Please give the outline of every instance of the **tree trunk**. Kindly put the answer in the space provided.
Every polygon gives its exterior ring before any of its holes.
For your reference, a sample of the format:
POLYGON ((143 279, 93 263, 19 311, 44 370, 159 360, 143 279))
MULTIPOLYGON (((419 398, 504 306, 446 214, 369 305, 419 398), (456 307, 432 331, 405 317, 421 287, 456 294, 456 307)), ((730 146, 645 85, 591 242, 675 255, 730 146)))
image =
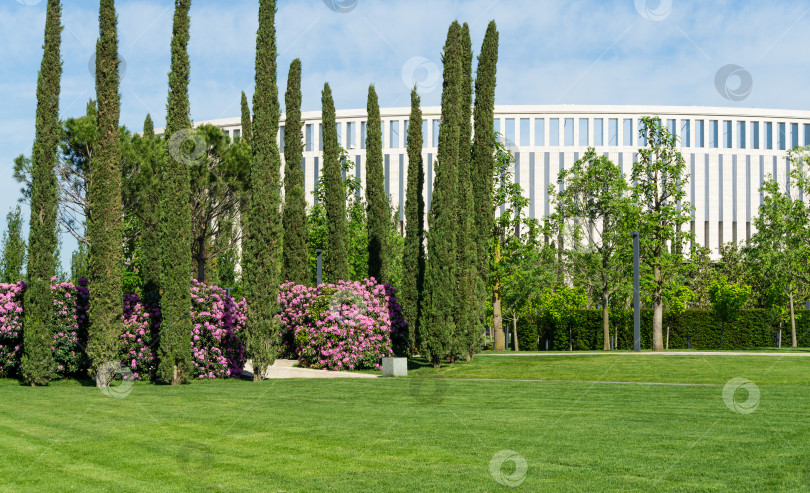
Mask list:
POLYGON ((611 350, 610 339, 609 316, 609 295, 603 293, 602 300, 602 308, 603 330, 603 350, 611 350))
POLYGON ((667 327, 666 338, 666 342, 665 349, 667 350, 669 349, 670 331, 670 326, 668 323, 667 327))
POLYGON ((202 283, 205 282, 205 258, 204 251, 205 239, 206 238, 202 237, 197 240, 198 242, 198 253, 195 259, 197 266, 197 281, 202 283))
POLYGON ((791 341, 792 347, 797 348, 797 335, 795 318, 794 305, 794 298, 792 286, 791 287, 789 298, 790 317, 791 325, 791 341))
POLYGON ((513 333, 514 347, 514 351, 517 352, 519 351, 519 347, 517 335, 517 323, 518 319, 517 315, 513 315, 513 333))
MULTIPOLYGON (((493 294, 493 337, 494 335, 493 349, 497 351, 501 351, 505 350, 505 335, 503 329, 503 319, 501 303, 500 288, 500 279, 496 279, 493 294)), ((500 243, 497 241, 495 252, 495 262, 497 266, 500 262, 501 258, 500 251, 500 243)))
POLYGON ((653 330, 652 351, 661 351, 664 349, 663 342, 663 303, 660 291, 656 287, 656 291, 653 296, 653 306, 654 310, 653 315, 653 330))

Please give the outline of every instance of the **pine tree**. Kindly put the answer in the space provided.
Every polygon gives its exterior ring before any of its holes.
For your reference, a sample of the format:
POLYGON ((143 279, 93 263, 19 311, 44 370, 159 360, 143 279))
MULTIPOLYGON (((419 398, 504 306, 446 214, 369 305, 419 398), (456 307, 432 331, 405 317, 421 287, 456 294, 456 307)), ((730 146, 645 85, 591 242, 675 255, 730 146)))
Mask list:
POLYGON ((422 315, 422 327, 423 349, 427 358, 436 367, 440 366, 442 358, 450 354, 452 341, 456 330, 456 321, 454 317, 457 285, 457 261, 456 242, 458 222, 457 211, 457 172, 459 152, 459 139, 462 115, 460 82, 462 78, 461 27, 455 20, 449 28, 443 56, 444 66, 442 100, 442 122, 439 133, 438 162, 436 166, 436 178, 429 221, 427 260, 422 315))
MULTIPOLYGON (((475 177, 472 184, 475 209, 474 214, 475 237, 477 245, 477 254, 478 280, 476 284, 477 306, 486 306, 488 296, 486 289, 489 277, 489 248, 494 223, 493 194, 493 175, 495 168, 494 109, 497 61, 498 55, 498 33, 495 22, 491 21, 488 26, 479 56, 475 84, 474 124, 475 128, 472 150, 471 176, 475 177)), ((505 349, 502 328, 495 336, 496 349, 505 349)))
POLYGON ((280 156, 276 137, 279 125, 279 107, 276 77, 275 2, 271 0, 260 0, 255 65, 255 90, 253 98, 253 120, 251 128, 252 157, 250 175, 250 200, 247 213, 243 272, 248 310, 248 357, 252 359, 254 380, 260 382, 267 367, 274 362, 277 333, 277 329, 274 317, 278 309, 277 302, 281 257, 280 170, 280 156))
POLYGON ((471 177, 471 143, 472 77, 472 50, 468 23, 464 23, 461 30, 461 71, 459 83, 460 105, 460 124, 457 175, 457 204, 458 230, 456 238, 457 265, 457 285, 454 316, 456 323, 451 358, 461 357, 470 360, 478 347, 483 329, 482 323, 486 307, 477 295, 480 288, 478 275, 477 242, 474 236, 475 231, 474 202, 471 177))
POLYGON ((304 186, 304 173, 301 165, 303 152, 301 118, 301 61, 295 58, 290 65, 287 90, 285 95, 286 113, 284 140, 285 152, 285 201, 283 213, 283 221, 284 239, 283 244, 284 272, 283 279, 299 284, 308 284, 310 279, 307 248, 306 205, 304 186))
POLYGON ((170 151, 162 176, 160 202, 160 233, 161 265, 160 276, 162 322, 160 329, 159 360, 157 376, 160 381, 174 385, 187 382, 191 374, 190 336, 192 326, 190 317, 191 247, 190 182, 188 166, 183 160, 185 134, 191 129, 188 95, 189 71, 189 59, 187 49, 189 38, 189 12, 191 0, 175 0, 175 8, 171 46, 171 70, 169 74, 169 91, 167 109, 166 137, 170 139, 170 151), (173 142, 171 138, 175 133, 180 133, 173 142))
POLYGON ((252 135, 251 120, 251 112, 249 104, 246 95, 244 91, 242 91, 241 96, 241 128, 242 139, 248 144, 250 144, 252 135))
POLYGON ((366 193, 368 228, 368 252, 369 256, 368 275, 382 282, 389 282, 388 268, 390 268, 388 240, 390 233, 391 216, 388 199, 385 192, 380 115, 378 100, 375 88, 371 85, 368 92, 367 110, 366 181, 366 193))
POLYGON ((20 207, 18 205, 7 214, 7 228, 3 236, 2 247, 2 262, 0 265, 0 282, 7 283, 16 283, 23 279, 23 269, 26 257, 26 245, 22 233, 22 220, 20 207))
MULTIPOLYGON (((91 165, 88 196, 92 214, 88 221, 87 235, 90 243, 89 258, 90 322, 87 351, 90 358, 90 374, 95 375, 105 364, 117 360, 118 342, 123 329, 122 323, 123 263, 123 230, 121 192, 121 151, 118 125, 120 111, 118 62, 117 17, 113 0, 101 0, 99 12, 99 37, 96 50, 96 79, 98 139, 91 165)), ((108 386, 111 372, 103 371, 98 374, 97 385, 108 386)))
POLYGON ((418 93, 415 87, 411 92, 411 109, 407 140, 408 166, 405 210, 406 234, 404 241, 402 268, 402 287, 400 291, 400 299, 405 319, 409 325, 409 344, 411 348, 418 347, 420 340, 420 306, 424 281, 425 262, 424 239, 424 218, 425 206, 423 194, 424 182, 424 172, 422 156, 422 115, 418 93))
POLYGON ((29 253, 27 270, 28 286, 25 295, 25 314, 23 336, 24 352, 21 363, 21 373, 24 381, 31 385, 47 385, 52 375, 51 334, 48 324, 52 307, 51 278, 57 267, 55 255, 58 246, 56 221, 58 202, 55 168, 61 128, 59 122, 59 99, 62 62, 60 55, 61 33, 61 4, 59 0, 48 0, 46 14, 43 56, 37 84, 36 130, 32 156, 31 205, 29 232, 29 253))
POLYGON ((325 206, 328 226, 325 273, 325 277, 328 282, 335 283, 340 280, 349 280, 348 253, 348 228, 346 210, 346 198, 342 175, 336 125, 335 109, 331 90, 327 82, 322 93, 323 151, 323 175, 325 194, 325 206))

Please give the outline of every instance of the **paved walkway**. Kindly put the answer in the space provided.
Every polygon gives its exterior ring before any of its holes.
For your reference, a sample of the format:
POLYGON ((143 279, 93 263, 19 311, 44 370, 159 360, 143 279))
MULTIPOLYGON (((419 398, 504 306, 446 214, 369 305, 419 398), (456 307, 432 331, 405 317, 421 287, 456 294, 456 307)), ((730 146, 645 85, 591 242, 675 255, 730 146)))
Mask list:
POLYGON ((761 352, 739 351, 663 351, 659 352, 647 351, 643 351, 638 353, 630 351, 605 351, 601 352, 587 351, 550 351, 546 352, 533 352, 503 353, 499 354, 493 353, 483 353, 476 356, 507 357, 548 356, 566 356, 589 355, 635 355, 639 356, 643 355, 660 356, 760 356, 783 357, 810 357, 810 352, 761 352))
MULTIPOLYGON (((263 378, 270 379, 305 378, 377 378, 382 376, 380 375, 362 373, 339 371, 319 370, 295 367, 298 362, 297 360, 291 360, 277 359, 272 366, 267 369, 263 378)), ((253 372, 252 361, 247 361, 242 376, 253 377, 253 372)))

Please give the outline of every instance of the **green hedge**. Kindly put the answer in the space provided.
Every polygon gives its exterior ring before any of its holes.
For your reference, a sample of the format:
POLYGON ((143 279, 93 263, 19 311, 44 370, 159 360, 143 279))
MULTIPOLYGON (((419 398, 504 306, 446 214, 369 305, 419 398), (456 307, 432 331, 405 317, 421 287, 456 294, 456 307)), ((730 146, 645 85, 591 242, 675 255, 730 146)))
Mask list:
MULTIPOLYGON (((664 337, 666 341, 666 326, 670 327, 669 349, 686 349, 688 336, 693 349, 720 349, 721 326, 710 310, 688 310, 676 318, 664 312, 664 337)), ((766 347, 776 347, 778 328, 771 325, 768 315, 761 309, 743 310, 739 320, 724 329, 724 349, 766 347)), ((569 328, 558 325, 548 317, 535 324, 523 319, 518 321, 518 337, 519 349, 528 351, 545 350, 547 340, 549 350, 569 350, 569 328)), ((589 310, 577 310, 570 328, 573 350, 599 350, 603 349, 602 314, 601 309, 589 310)), ((618 326, 618 349, 633 349, 633 312, 626 310, 612 310, 610 317, 610 328, 612 337, 618 326)), ((799 347, 810 347, 810 312, 801 310, 796 313, 797 336, 799 347)), ((641 345, 643 349, 651 349, 653 309, 641 309, 641 345)), ((782 329, 782 347, 790 347, 790 326, 788 322, 782 329)))

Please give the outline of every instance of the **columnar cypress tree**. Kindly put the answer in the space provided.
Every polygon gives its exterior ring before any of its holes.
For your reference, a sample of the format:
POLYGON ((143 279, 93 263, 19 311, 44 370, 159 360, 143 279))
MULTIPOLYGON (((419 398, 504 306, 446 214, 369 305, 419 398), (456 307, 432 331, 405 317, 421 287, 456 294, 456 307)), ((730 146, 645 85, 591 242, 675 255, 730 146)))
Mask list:
POLYGON ((160 271, 161 256, 160 251, 160 235, 159 231, 160 215, 159 201, 160 197, 160 168, 162 156, 160 143, 154 140, 154 127, 151 117, 148 113, 144 122, 143 135, 150 145, 144 146, 146 150, 139 167, 141 189, 137 191, 139 196, 137 200, 138 214, 141 221, 141 250, 142 254, 141 279, 144 296, 152 302, 157 302, 159 297, 160 271))
POLYGON ((381 129, 378 99, 374 86, 370 84, 368 94, 367 106, 366 183, 366 192, 368 231, 368 275, 375 278, 379 281, 385 282, 389 281, 388 269, 390 268, 388 240, 391 228, 391 218, 388 199, 385 192, 381 129))
POLYGON ((409 122, 407 141, 408 163, 405 211, 406 229, 403 251, 403 277, 400 298, 404 316, 409 325, 409 337, 410 347, 417 347, 420 342, 420 305, 424 280, 425 261, 424 240, 424 216, 425 204, 423 195, 424 175, 422 156, 422 115, 418 93, 414 87, 411 92, 411 110, 409 122))
POLYGON ((22 280, 23 276, 23 269, 26 257, 26 247, 25 240, 22 233, 22 224, 21 209, 18 205, 6 215, 7 228, 3 235, 2 248, 2 260, 0 263, 0 282, 12 284, 22 280))
POLYGON ((277 331, 274 315, 277 311, 277 294, 281 270, 280 265, 281 241, 280 156, 276 137, 279 125, 279 109, 276 73, 275 0, 260 0, 255 65, 255 90, 253 98, 253 111, 254 117, 251 128, 252 155, 249 186, 250 195, 246 225, 244 264, 244 275, 248 314, 248 339, 247 343, 248 355, 252 360, 255 381, 260 381, 267 367, 274 362, 277 331))
POLYGON ((458 180, 457 201, 458 232, 456 237, 457 267, 457 284, 455 312, 456 327, 451 358, 458 356, 470 360, 478 346, 486 306, 478 296, 478 272, 477 244, 475 233, 474 201, 471 178, 471 161, 472 49, 468 24, 463 23, 460 40, 461 72, 459 82, 460 110, 460 122, 457 176, 458 180))
POLYGON ((323 150, 323 175, 325 196, 324 203, 327 219, 327 240, 325 276, 328 281, 334 283, 340 280, 349 280, 348 255, 348 227, 346 211, 346 199, 341 170, 340 155, 337 136, 335 110, 332 94, 329 84, 325 83, 322 96, 323 150))
MULTIPOLYGON (((158 379, 166 383, 179 384, 187 381, 191 372, 190 335, 192 326, 190 317, 191 247, 190 186, 188 165, 180 160, 186 149, 181 145, 170 145, 170 152, 162 176, 160 203, 161 291, 161 316, 158 379)), ((171 49, 171 70, 169 74, 166 137, 170 139, 175 132, 187 132, 191 127, 188 98, 189 64, 187 49, 189 37, 189 12, 191 0, 175 0, 175 8, 171 49)))
POLYGON ((31 385, 46 385, 51 377, 51 348, 52 336, 48 325, 53 302, 50 288, 51 278, 56 268, 55 253, 58 247, 56 222, 58 202, 58 195, 54 170, 61 129, 58 120, 61 70, 60 46, 61 42, 61 4, 59 0, 48 0, 46 15, 43 56, 37 84, 36 130, 32 156, 31 210, 29 231, 28 286, 25 295, 25 315, 23 335, 24 352, 21 363, 22 380, 31 385))
MULTIPOLYGON (((90 321, 87 351, 91 361, 90 374, 98 372, 104 365, 117 359, 118 343, 122 329, 122 298, 123 232, 121 190, 121 156, 119 128, 120 101, 118 91, 119 85, 118 62, 117 19, 114 0, 101 0, 99 12, 100 33, 96 51, 96 79, 98 138, 95 154, 91 162, 88 196, 92 211, 87 230, 90 247, 89 257, 90 321)), ((101 386, 107 386, 110 372, 104 371, 96 381, 101 386)))
POLYGON ((457 171, 459 152, 459 138, 462 113, 460 83, 462 78, 461 27, 455 20, 449 28, 443 56, 444 72, 442 99, 442 122, 439 133, 438 162, 436 166, 436 183, 434 188, 428 234, 427 259, 422 315, 422 350, 435 367, 439 366, 443 357, 450 354, 453 335, 456 329, 455 310, 455 295, 457 288, 457 265, 456 240, 458 223, 456 197, 458 184, 457 171))
POLYGON ((290 64, 287 90, 285 95, 286 113, 284 141, 285 149, 285 201, 283 213, 283 225, 284 235, 283 259, 284 279, 299 284, 309 284, 310 279, 307 249, 306 205, 304 186, 304 173, 301 165, 303 152, 301 118, 301 61, 295 58, 290 64))
POLYGON ((250 144, 252 133, 251 116, 251 112, 249 104, 246 95, 243 90, 241 93, 241 130, 242 138, 246 143, 250 144))
MULTIPOLYGON (((487 299, 486 288, 489 276, 489 249, 494 220, 493 199, 493 175, 495 167, 494 110, 497 62, 498 54, 498 33, 495 22, 491 21, 486 32, 479 57, 475 82, 474 124, 475 128, 472 150, 472 159, 471 176, 476 177, 472 182, 475 209, 475 235, 477 246, 479 282, 476 282, 479 306, 485 306, 487 299)), ((504 336, 501 329, 500 337, 495 333, 496 349, 504 349, 504 336)))

